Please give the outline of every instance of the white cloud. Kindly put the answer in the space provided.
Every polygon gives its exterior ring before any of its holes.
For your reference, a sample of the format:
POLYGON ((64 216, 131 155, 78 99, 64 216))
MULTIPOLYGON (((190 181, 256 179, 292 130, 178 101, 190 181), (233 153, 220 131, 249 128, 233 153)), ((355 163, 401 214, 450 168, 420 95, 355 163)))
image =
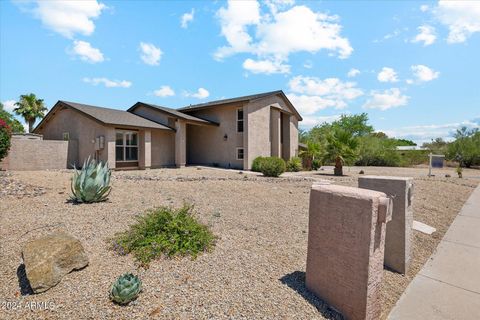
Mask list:
POLYGON ((14 100, 7 100, 2 102, 4 107, 4 111, 5 110, 11 113, 12 113, 14 108, 16 108, 15 103, 17 102, 14 100))
POLYGON ((431 81, 439 77, 439 72, 432 69, 424 65, 415 65, 411 66, 411 69, 418 82, 426 82, 431 81))
POLYGON ((307 69, 311 69, 313 66, 313 62, 310 60, 306 60, 303 65, 303 67, 307 69))
POLYGON ((142 42, 140 44, 140 49, 142 53, 141 56, 142 61, 146 64, 156 66, 154 65, 159 65, 159 62, 163 53, 161 49, 150 43, 146 43, 142 42))
POLYGON ((420 31, 419 32, 412 41, 412 42, 416 43, 417 42, 423 42, 423 45, 426 46, 433 44, 437 38, 435 32, 435 28, 431 26, 427 25, 423 25, 416 28, 420 31))
POLYGON ((336 120, 340 119, 341 115, 333 115, 329 116, 304 116, 302 122, 299 124, 303 127, 307 127, 308 128, 325 123, 331 123, 336 120))
POLYGON ((168 85, 164 85, 160 87, 160 89, 154 91, 154 95, 160 97, 166 97, 173 96, 175 95, 175 91, 169 86, 168 85))
POLYGON ((194 17, 195 10, 193 8, 191 11, 183 14, 181 18, 181 27, 184 28, 188 28, 188 24, 193 21, 194 17))
POLYGON ((73 47, 71 51, 72 54, 77 55, 79 56, 81 60, 93 63, 103 62, 104 61, 104 57, 102 53, 99 49, 95 48, 93 48, 89 42, 81 41, 76 39, 73 43, 73 47))
POLYGON ((243 68, 251 72, 256 74, 261 73, 267 74, 282 73, 290 73, 290 66, 283 64, 279 61, 263 60, 258 60, 256 61, 252 59, 248 58, 243 62, 243 68))
POLYGON ((438 2, 438 6, 434 9, 434 13, 438 20, 449 28, 449 34, 447 38, 447 43, 459 43, 464 42, 473 34, 480 31, 480 1, 445 1, 443 0, 438 2))
POLYGON ((185 95, 188 97, 191 97, 199 99, 204 99, 208 97, 209 97, 210 94, 209 91, 202 87, 198 89, 197 92, 193 93, 188 93, 188 91, 185 95))
POLYGON ((440 137, 446 140, 453 140, 453 136, 457 130, 464 126, 471 129, 474 128, 480 128, 480 122, 474 120, 468 121, 464 121, 455 123, 439 124, 424 125, 410 126, 393 129, 386 129, 378 130, 386 133, 390 137, 409 139, 421 144, 425 142, 429 142, 433 139, 440 137))
POLYGON ((348 102, 353 100, 363 95, 363 91, 356 87, 356 82, 344 82, 337 78, 328 78, 323 80, 318 78, 312 77, 296 76, 289 81, 289 88, 291 92, 287 96, 297 108, 301 114, 311 115, 320 110, 332 107, 338 109, 342 109, 346 107, 348 102))
POLYGON ((44 26, 68 38, 73 38, 74 34, 90 35, 94 32, 95 26, 93 19, 98 18, 101 14, 103 10, 107 8, 105 5, 95 0, 87 1, 74 0, 68 1, 44 1, 37 0, 36 2, 37 6, 32 10, 35 17, 41 20, 44 26))
POLYGON ((361 73, 360 70, 353 68, 349 70, 347 74, 348 77, 350 78, 355 77, 361 73))
POLYGON ((420 7, 420 11, 425 12, 429 10, 429 6, 427 5, 421 5, 420 7))
POLYGON ((370 92, 370 97, 363 106, 363 108, 372 109, 386 110, 391 108, 403 106, 408 103, 409 97, 401 93, 400 89, 396 88, 386 89, 382 92, 374 90, 370 92))
POLYGON ((398 81, 397 74, 393 68, 385 67, 383 67, 381 71, 378 73, 377 77, 378 81, 383 82, 396 82, 398 81))
POLYGON ((123 88, 129 88, 132 84, 132 82, 124 80, 120 81, 121 80, 112 80, 102 77, 104 78, 90 78, 86 77, 82 79, 85 83, 89 83, 96 86, 96 85, 103 84, 105 87, 110 88, 118 87, 123 88))
POLYGON ((272 6, 272 1, 265 3, 270 12, 262 13, 262 8, 257 1, 229 1, 227 6, 219 9, 217 13, 221 26, 221 32, 229 45, 218 48, 215 54, 215 59, 222 59, 238 53, 249 53, 254 55, 261 61, 275 61, 279 64, 283 64, 288 61, 289 55, 296 52, 306 52, 315 53, 321 50, 327 50, 338 55, 342 59, 349 57, 353 51, 348 39, 340 35, 342 27, 338 22, 338 16, 315 12, 306 6, 295 6, 279 11, 286 6, 291 6, 292 2, 279 6, 278 2, 272 6))

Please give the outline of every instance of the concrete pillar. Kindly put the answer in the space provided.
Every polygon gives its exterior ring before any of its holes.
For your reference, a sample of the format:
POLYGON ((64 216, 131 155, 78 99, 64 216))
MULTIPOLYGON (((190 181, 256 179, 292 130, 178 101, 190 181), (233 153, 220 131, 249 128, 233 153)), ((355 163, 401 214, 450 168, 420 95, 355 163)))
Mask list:
POLYGON ((381 314, 380 294, 383 269, 385 230, 386 223, 391 217, 391 201, 384 193, 363 189, 329 184, 312 186, 310 197, 308 243, 306 274, 306 284, 307 288, 343 314, 348 319, 356 320, 361 319, 378 319, 381 314))
POLYGON ((271 140, 271 156, 277 157, 281 157, 281 153, 280 132, 281 120, 280 116, 281 114, 279 110, 272 108, 271 108, 270 112, 271 112, 270 116, 271 116, 270 120, 271 140))
POLYGON ((175 133, 175 163, 177 167, 184 167, 186 164, 186 123, 179 119, 175 122, 176 135, 175 133))
POLYGON ((146 130, 141 132, 140 136, 139 145, 139 167, 142 169, 146 169, 151 167, 151 130, 146 130))
POLYGON ((413 220, 412 200, 413 182, 413 178, 376 176, 364 176, 358 178, 358 186, 362 188, 383 192, 393 199, 392 219, 387 225, 386 233, 385 254, 384 265, 397 272, 404 274, 407 272, 410 263, 411 251, 411 243, 413 220))
MULTIPOLYGON (((106 160, 109 166, 109 168, 114 169, 116 166, 116 156, 115 158, 116 142, 115 129, 113 128, 108 128, 106 131, 105 141, 106 153, 106 160)), ((80 161, 82 161, 81 158, 80 161)))

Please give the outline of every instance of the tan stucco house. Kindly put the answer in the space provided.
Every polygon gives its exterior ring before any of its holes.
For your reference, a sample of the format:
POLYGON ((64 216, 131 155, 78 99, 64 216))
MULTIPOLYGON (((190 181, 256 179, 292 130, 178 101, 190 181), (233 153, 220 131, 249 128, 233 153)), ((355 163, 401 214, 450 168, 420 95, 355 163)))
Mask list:
POLYGON ((43 135, 44 140, 69 140, 69 163, 80 166, 88 156, 108 162, 110 168, 148 168, 193 165, 207 165, 250 170, 253 159, 259 156, 278 156, 287 160, 298 153, 298 123, 302 118, 282 90, 193 105, 178 109, 173 109, 142 102, 138 102, 126 111, 93 106, 59 100, 34 130, 34 133, 43 135))

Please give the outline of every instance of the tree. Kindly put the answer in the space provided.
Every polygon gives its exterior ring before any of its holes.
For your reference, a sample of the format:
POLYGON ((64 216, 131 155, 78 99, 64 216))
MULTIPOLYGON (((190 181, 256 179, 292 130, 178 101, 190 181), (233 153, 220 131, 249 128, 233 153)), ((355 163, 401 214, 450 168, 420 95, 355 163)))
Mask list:
POLYGON ((28 124, 29 128, 29 133, 31 133, 33 129, 33 126, 38 118, 44 118, 45 113, 48 109, 45 107, 43 99, 37 99, 36 95, 32 93, 25 95, 21 95, 19 101, 14 104, 18 107, 14 109, 15 114, 22 116, 28 124))
POLYGON ((335 163, 334 174, 338 176, 343 175, 343 165, 350 163, 355 160, 358 143, 357 138, 353 135, 351 131, 343 130, 345 129, 336 126, 329 134, 326 138, 327 142, 324 158, 325 161, 333 162, 335 163))
POLYGON ((303 160, 304 158, 305 166, 308 170, 312 170, 312 165, 314 160, 320 158, 322 155, 322 149, 320 144, 316 142, 311 141, 307 141, 307 149, 299 152, 299 155, 303 160))
POLYGON ((372 126, 368 124, 368 113, 362 113, 355 115, 344 115, 346 114, 341 115, 340 119, 332 122, 332 127, 338 127, 349 133, 354 137, 365 136, 371 134, 374 130, 372 126))
POLYGON ((11 130, 9 126, 4 120, 0 118, 0 160, 2 160, 7 154, 10 147, 11 141, 11 130))
POLYGON ((2 119, 8 124, 11 129, 12 132, 14 133, 18 132, 22 133, 24 132, 24 128, 22 124, 18 120, 13 117, 13 115, 6 110, 5 111, 4 106, 0 101, 0 119, 2 119))
POLYGON ((454 136, 456 140, 450 143, 447 148, 447 158, 458 161, 460 166, 469 168, 473 165, 477 165, 480 164, 480 131, 477 129, 472 129, 470 130, 465 127, 460 128, 454 136))

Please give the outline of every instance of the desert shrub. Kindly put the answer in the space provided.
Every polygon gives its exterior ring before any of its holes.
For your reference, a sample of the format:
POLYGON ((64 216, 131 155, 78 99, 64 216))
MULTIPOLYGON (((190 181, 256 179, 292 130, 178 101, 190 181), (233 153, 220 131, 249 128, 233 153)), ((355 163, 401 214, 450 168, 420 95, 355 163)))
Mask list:
POLYGON ((321 162, 319 159, 314 159, 312 162, 312 169, 316 171, 321 168, 322 163, 321 162))
POLYGON ((251 170, 255 172, 262 172, 262 165, 265 159, 265 157, 260 156, 258 157, 257 157, 253 160, 251 170))
POLYGON ((396 145, 394 140, 385 138, 379 138, 375 136, 369 136, 365 137, 361 137, 360 141, 358 157, 355 162, 355 165, 360 166, 388 166, 393 167, 401 165, 401 161, 400 156, 396 150, 396 145))
POLYGON ((11 140, 11 131, 10 127, 4 120, 0 118, 0 160, 2 160, 8 153, 9 148, 10 150, 11 140))
POLYGON ((401 166, 411 166, 423 164, 428 164, 429 160, 429 156, 427 155, 431 152, 428 150, 408 150, 404 151, 397 151, 398 156, 399 154, 401 166))
POLYGON ((162 207, 152 210, 137 218, 137 222, 131 226, 127 231, 116 234, 112 242, 112 249, 119 253, 124 254, 132 253, 137 260, 143 264, 147 265, 152 260, 163 255, 170 257, 177 256, 184 256, 189 255, 195 258, 199 253, 210 250, 214 246, 215 238, 208 227, 198 222, 193 215, 193 207, 185 204, 182 208, 174 209, 167 207, 162 207))
POLYGON ((468 168, 475 165, 480 165, 480 131, 476 129, 469 130, 465 127, 457 131, 455 135, 456 140, 448 144, 446 157, 450 160, 453 160, 458 162, 461 166, 468 168))
POLYGON ((271 177, 277 177, 284 173, 286 169, 286 165, 284 160, 280 158, 276 157, 266 157, 262 162, 261 168, 261 172, 262 172, 264 176, 271 177))
POLYGON ((287 161, 286 166, 286 171, 291 172, 297 172, 302 170, 302 162, 301 158, 297 157, 292 157, 291 159, 287 161))

